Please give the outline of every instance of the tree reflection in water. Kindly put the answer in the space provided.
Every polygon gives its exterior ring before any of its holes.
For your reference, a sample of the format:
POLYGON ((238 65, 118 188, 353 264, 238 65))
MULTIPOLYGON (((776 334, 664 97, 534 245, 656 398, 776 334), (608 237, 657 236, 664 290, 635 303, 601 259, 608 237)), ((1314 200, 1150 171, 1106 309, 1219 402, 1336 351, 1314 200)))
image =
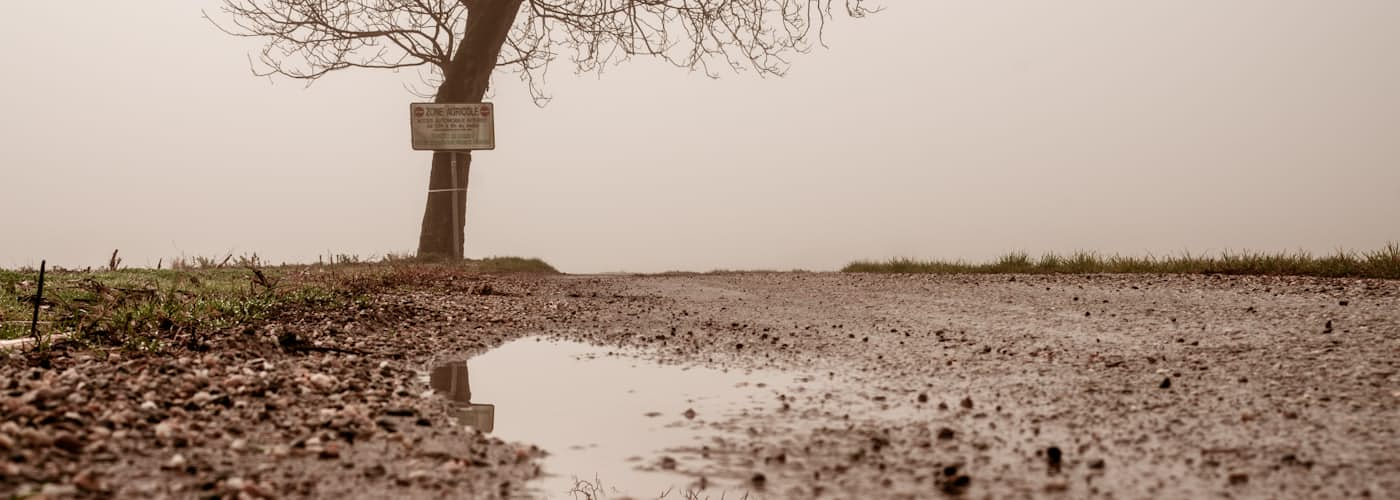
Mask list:
POLYGON ((453 407, 451 412, 462 424, 470 426, 484 432, 491 432, 494 427, 494 404, 475 404, 471 402, 471 394, 467 364, 463 361, 455 361, 434 367, 430 375, 430 384, 434 390, 449 400, 453 407))

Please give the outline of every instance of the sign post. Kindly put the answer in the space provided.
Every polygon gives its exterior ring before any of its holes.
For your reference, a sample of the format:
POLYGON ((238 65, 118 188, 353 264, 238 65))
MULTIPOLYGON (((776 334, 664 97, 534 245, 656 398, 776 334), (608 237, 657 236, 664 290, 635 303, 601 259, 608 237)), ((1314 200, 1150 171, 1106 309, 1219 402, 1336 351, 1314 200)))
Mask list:
POLYGON ((410 103, 411 136, 413 149, 450 153, 451 189, 430 189, 429 194, 450 191, 452 195, 453 241, 457 251, 464 250, 461 235, 464 226, 461 217, 465 188, 460 186, 458 178, 458 155, 459 151, 490 150, 495 149, 494 118, 494 107, 492 103, 472 103, 468 104, 450 103, 410 103))

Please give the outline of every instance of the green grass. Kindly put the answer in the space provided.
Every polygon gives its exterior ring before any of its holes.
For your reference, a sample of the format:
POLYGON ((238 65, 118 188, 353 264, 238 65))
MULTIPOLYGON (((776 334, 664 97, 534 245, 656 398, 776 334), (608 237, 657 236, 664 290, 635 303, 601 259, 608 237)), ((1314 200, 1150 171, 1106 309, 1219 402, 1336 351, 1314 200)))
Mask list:
POLYGON ((1306 252, 1280 253, 1250 252, 1225 252, 1215 256, 1185 254, 1181 256, 1165 257, 1104 256, 1091 252, 1076 252, 1067 256, 1047 254, 1035 259, 1025 252, 1009 253, 990 263, 970 263, 962 261, 919 260, 900 258, 883 261, 856 261, 843 268, 841 272, 890 273, 990 274, 1020 273, 1035 274, 1131 273, 1269 275, 1400 279, 1400 243, 1392 243, 1379 250, 1364 252, 1341 251, 1329 256, 1316 257, 1306 252))
MULTIPOLYGON (((435 286, 454 282, 454 278, 473 274, 523 272, 557 273, 553 267, 539 259, 500 257, 454 263, 430 263, 399 257, 369 264, 353 256, 338 256, 329 264, 261 267, 256 257, 176 259, 170 263, 175 269, 128 269, 84 270, 49 269, 46 274, 39 326, 41 336, 64 333, 81 342, 160 350, 174 339, 197 339, 214 331, 260 322, 290 308, 329 308, 349 306, 369 295, 405 286, 435 286)), ((0 270, 0 340, 29 336, 38 276, 37 269, 0 270)))
POLYGON ((466 260, 465 265, 470 270, 483 273, 514 273, 518 272, 529 273, 559 274, 553 266, 538 258, 504 257, 489 257, 481 260, 466 260))
MULTIPOLYGON (((74 333, 80 340, 133 346, 158 347, 162 338, 172 338, 178 334, 198 334, 262 320, 279 308, 295 305, 324 305, 348 299, 331 283, 302 280, 292 283, 275 270, 259 270, 266 279, 260 280, 251 269, 223 268, 172 270, 126 269, 111 271, 78 271, 54 269, 46 272, 42 306, 39 317, 41 334, 74 333)), ((10 339, 29 335, 37 280, 37 271, 0 271, 0 339, 10 339)))

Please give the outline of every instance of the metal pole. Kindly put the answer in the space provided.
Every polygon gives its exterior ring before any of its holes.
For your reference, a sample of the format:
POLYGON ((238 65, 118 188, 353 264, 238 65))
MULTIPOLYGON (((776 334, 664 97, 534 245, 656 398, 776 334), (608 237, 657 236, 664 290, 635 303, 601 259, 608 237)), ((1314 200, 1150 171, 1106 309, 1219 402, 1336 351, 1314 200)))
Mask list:
POLYGON ((463 252, 462 233, 463 225, 461 222, 460 198, 462 190, 458 181, 458 153, 454 150, 451 154, 451 173, 453 205, 452 209, 453 225, 453 229, 454 253, 459 259, 463 257, 463 252))
POLYGON ((46 265, 46 260, 41 260, 41 267, 38 280, 38 288, 35 297, 34 310, 31 325, 31 334, 34 338, 37 346, 38 339, 37 324, 42 298, 46 265))

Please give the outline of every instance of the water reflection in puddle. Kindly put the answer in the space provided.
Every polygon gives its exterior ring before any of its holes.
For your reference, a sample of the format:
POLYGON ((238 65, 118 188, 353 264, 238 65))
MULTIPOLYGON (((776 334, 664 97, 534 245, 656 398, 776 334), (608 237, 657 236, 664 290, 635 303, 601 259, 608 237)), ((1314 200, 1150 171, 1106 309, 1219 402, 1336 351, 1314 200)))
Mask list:
MULTIPOLYGON (((654 498, 671 489, 667 498, 685 498, 684 491, 696 489, 697 473, 706 471, 707 464, 698 457, 681 456, 666 449, 699 447, 723 433, 716 424, 747 414, 771 412, 778 404, 775 388, 793 383, 793 375, 769 371, 723 371, 711 368, 670 366, 627 355, 619 350, 578 343, 529 338, 513 341, 469 360, 437 363, 428 376, 435 391, 452 401, 459 421, 508 441, 534 444, 549 452, 543 463, 546 476, 533 484, 535 494, 547 498, 571 498, 578 479, 602 482, 608 497, 654 498), (678 460, 663 465, 663 458, 678 460)), ((744 496, 738 479, 709 476, 710 493, 744 496)))

